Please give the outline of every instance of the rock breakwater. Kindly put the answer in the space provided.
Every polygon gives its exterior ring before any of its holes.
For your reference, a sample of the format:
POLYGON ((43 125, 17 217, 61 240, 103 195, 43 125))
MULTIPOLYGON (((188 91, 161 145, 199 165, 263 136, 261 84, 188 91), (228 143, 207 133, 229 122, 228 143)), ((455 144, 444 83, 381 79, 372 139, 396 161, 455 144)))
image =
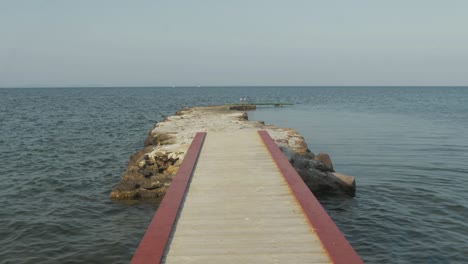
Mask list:
POLYGON ((287 128, 281 128, 271 125, 267 125, 263 122, 249 122, 247 113, 228 106, 213 106, 211 107, 200 107, 186 108, 179 111, 174 115, 166 118, 155 126, 149 133, 146 140, 144 149, 130 156, 126 170, 120 181, 111 192, 110 197, 114 199, 134 199, 162 197, 173 179, 196 132, 213 132, 230 131, 234 134, 236 130, 267 130, 312 192, 316 195, 331 194, 339 194, 354 195, 356 186, 354 177, 335 172, 331 159, 327 153, 320 153, 316 156, 310 151, 302 136, 295 130, 287 128))

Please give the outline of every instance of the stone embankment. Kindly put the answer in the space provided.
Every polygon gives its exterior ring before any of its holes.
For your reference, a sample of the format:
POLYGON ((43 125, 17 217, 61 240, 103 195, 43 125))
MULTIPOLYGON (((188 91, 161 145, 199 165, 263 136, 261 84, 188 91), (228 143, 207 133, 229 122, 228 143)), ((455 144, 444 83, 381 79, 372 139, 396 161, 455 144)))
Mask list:
POLYGON ((302 136, 296 130, 267 125, 263 122, 250 122, 246 113, 238 110, 243 108, 232 108, 232 106, 214 106, 212 107, 197 107, 182 109, 172 116, 166 118, 161 122, 156 124, 153 130, 149 132, 144 149, 130 156, 125 173, 119 182, 111 192, 110 197, 114 199, 133 199, 162 197, 165 193, 178 169, 191 142, 196 132, 248 130, 267 130, 310 189, 315 195, 332 194, 344 194, 353 196, 355 192, 355 181, 354 177, 335 172, 330 156, 323 152, 316 155, 310 151, 302 136))

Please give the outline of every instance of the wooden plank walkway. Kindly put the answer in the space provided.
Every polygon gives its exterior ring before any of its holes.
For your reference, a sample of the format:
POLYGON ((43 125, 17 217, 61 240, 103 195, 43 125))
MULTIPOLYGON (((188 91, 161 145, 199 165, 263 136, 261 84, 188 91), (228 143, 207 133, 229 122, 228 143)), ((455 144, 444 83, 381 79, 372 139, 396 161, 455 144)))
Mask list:
MULTIPOLYGON (((289 163, 281 153, 266 132, 237 131, 219 133, 211 132, 207 134, 201 150, 188 150, 200 155, 196 164, 190 160, 193 173, 182 180, 174 181, 165 197, 131 263, 361 263, 360 259, 310 192, 304 193, 304 184, 298 175, 288 169, 289 163), (176 198, 170 193, 174 190, 180 195, 179 207, 167 200, 176 198), (173 221, 173 225, 160 223, 173 221), (160 229, 168 229, 162 233, 160 229)), ((203 143, 202 135, 197 135, 194 141, 203 143)))

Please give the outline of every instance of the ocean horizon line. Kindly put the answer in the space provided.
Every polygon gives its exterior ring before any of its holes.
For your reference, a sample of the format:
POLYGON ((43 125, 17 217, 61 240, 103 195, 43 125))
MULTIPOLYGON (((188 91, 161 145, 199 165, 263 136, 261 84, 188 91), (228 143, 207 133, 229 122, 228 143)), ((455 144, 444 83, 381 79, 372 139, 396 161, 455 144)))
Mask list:
POLYGON ((129 85, 125 86, 119 86, 121 85, 117 86, 18 86, 10 87, 8 86, 0 87, 0 89, 76 89, 83 88, 87 89, 94 88, 98 89, 115 88, 239 88, 248 87, 271 88, 316 88, 384 88, 468 88, 468 85, 165 85, 143 86, 138 85, 134 86, 129 85))

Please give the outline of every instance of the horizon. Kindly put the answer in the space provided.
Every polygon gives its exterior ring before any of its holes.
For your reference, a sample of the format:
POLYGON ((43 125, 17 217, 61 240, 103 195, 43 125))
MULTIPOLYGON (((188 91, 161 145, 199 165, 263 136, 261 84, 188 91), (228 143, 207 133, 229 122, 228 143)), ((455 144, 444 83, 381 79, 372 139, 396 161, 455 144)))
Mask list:
POLYGON ((138 2, 115 0, 90 1, 85 0, 77 2, 47 1, 1 1, 0 7, 0 88, 94 87, 249 86, 455 86, 468 87, 468 37, 467 30, 468 18, 463 11, 468 9, 468 2, 456 0, 445 1, 427 0, 380 2, 364 0, 350 2, 290 1, 241 1, 222 3, 213 0, 176 2, 143 0, 138 2))
POLYGON ((245 87, 272 88, 468 88, 468 85, 191 85, 187 86, 183 85, 179 86, 164 86, 156 85, 154 86, 39 86, 29 87, 25 86, 11 87, 0 87, 0 89, 77 89, 81 88, 85 89, 94 88, 98 89, 115 88, 241 88, 245 87))

